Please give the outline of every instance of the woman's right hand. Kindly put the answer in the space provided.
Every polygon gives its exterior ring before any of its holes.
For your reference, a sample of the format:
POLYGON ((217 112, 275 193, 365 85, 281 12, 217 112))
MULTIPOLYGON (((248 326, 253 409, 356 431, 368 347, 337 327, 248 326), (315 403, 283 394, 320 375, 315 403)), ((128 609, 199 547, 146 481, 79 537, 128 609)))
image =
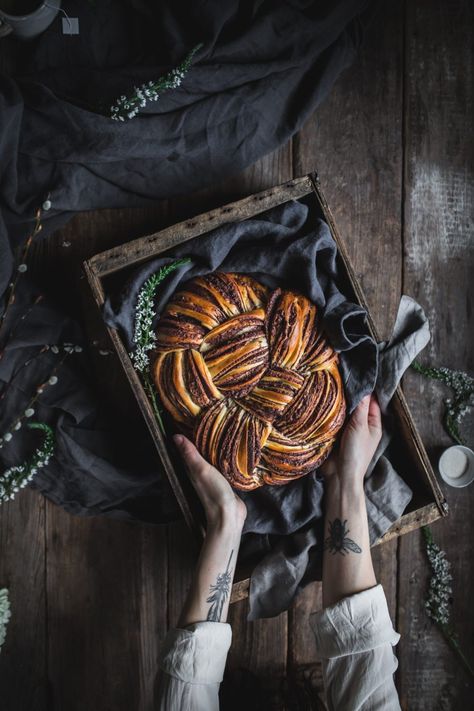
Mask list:
POLYGON ((331 477, 335 475, 341 480, 362 483, 368 467, 382 436, 381 412, 376 398, 374 394, 364 397, 352 414, 344 429, 339 445, 338 451, 333 453, 322 466, 321 470, 325 477, 331 477))
POLYGON ((188 474, 205 510, 208 527, 215 527, 224 524, 236 530, 242 529, 246 516, 246 507, 243 501, 233 490, 229 483, 222 474, 202 457, 193 443, 183 435, 175 435, 173 439, 187 467, 188 474))

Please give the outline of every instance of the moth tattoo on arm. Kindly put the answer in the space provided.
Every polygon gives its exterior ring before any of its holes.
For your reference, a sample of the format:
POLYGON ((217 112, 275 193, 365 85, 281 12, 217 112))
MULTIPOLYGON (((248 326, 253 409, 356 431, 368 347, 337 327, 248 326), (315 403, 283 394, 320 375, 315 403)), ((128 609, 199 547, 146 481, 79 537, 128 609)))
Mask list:
POLYGON ((223 573, 218 574, 217 579, 215 584, 211 584, 210 589, 210 594, 206 601, 211 604, 210 608, 207 615, 207 621, 220 622, 224 605, 224 604, 229 594, 232 578, 232 573, 230 569, 230 564, 234 552, 232 549, 226 569, 223 573))
POLYGON ((348 537, 350 531, 347 527, 347 520, 342 521, 336 517, 333 522, 329 521, 329 534, 324 543, 324 549, 327 550, 334 555, 338 553, 345 555, 350 552, 361 554, 362 550, 358 544, 348 537))

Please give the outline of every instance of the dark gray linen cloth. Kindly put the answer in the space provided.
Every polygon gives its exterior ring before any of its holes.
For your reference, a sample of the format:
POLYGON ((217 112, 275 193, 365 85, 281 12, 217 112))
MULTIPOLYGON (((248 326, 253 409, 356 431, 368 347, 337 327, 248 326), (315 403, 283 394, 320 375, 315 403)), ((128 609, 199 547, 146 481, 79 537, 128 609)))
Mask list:
MULTIPOLYGON (((377 345, 368 332, 364 309, 348 300, 338 287, 339 278, 337 250, 327 225, 321 218, 315 206, 307 201, 291 201, 253 219, 226 225, 199 239, 184 244, 139 268, 124 287, 108 299, 104 307, 104 319, 111 326, 119 329, 128 347, 132 352, 135 307, 138 293, 145 280, 162 266, 179 257, 188 257, 191 261, 174 272, 164 284, 157 297, 156 307, 158 315, 177 288, 188 279, 216 270, 245 272, 272 288, 279 286, 296 289, 310 298, 320 310, 325 328, 332 345, 339 353, 349 413, 364 396, 377 388, 383 406, 401 377, 402 365, 407 368, 414 343, 420 346, 428 336, 426 320, 417 306, 417 319, 410 317, 416 304, 410 300, 402 300, 403 311, 398 320, 393 342, 377 345), (379 353, 389 359, 379 368, 379 353), (381 386, 380 375, 386 379, 386 387, 381 386)), ((267 486, 252 492, 236 492, 244 499, 248 511, 241 552, 242 557, 264 556, 252 574, 250 593, 250 619, 275 615, 287 608, 299 588, 319 574, 322 554, 322 525, 324 484, 316 472, 280 488, 267 486)), ((366 490, 372 539, 381 536, 403 512, 411 497, 411 490, 379 451, 379 463, 367 479, 366 490)))
MULTIPOLYGON (((63 34, 61 13, 44 34, 16 48, 17 65, 15 78, 0 74, 0 299, 10 278, 13 248, 24 239, 36 210, 49 195, 52 207, 42 220, 45 235, 71 218, 74 212, 102 208, 150 205, 157 200, 186 195, 238 172, 289 140, 328 94, 340 73, 353 62, 377 3, 369 0, 227 0, 218 3, 199 0, 103 0, 99 2, 63 0, 62 7, 69 17, 78 18, 80 35, 72 36, 63 34), (124 122, 113 121, 108 114, 117 97, 131 94, 134 86, 157 79, 178 65, 196 44, 203 43, 182 85, 148 104, 137 118, 124 122)), ((4 41, 19 44, 14 37, 4 41)))
MULTIPOLYGON (((94 379, 93 352, 78 323, 49 299, 42 298, 31 282, 26 281, 8 312, 2 333, 6 333, 0 364, 0 437, 11 428, 12 421, 28 407, 32 395, 40 383, 45 383, 55 370, 58 380, 57 384, 45 388, 34 404, 35 414, 33 419, 47 423, 54 429, 55 453, 47 466, 39 470, 29 485, 72 514, 88 516, 97 515, 144 523, 166 523, 180 518, 180 510, 167 479, 156 472, 156 450, 141 420, 127 416, 126 410, 119 411, 110 405, 106 390, 94 379), (58 364, 64 356, 63 343, 72 343, 83 348, 82 352, 70 354, 57 371, 58 364)), ((41 439, 24 425, 0 451, 0 471, 29 459, 41 439)), ((108 361, 113 356, 103 356, 102 360, 108 361)))

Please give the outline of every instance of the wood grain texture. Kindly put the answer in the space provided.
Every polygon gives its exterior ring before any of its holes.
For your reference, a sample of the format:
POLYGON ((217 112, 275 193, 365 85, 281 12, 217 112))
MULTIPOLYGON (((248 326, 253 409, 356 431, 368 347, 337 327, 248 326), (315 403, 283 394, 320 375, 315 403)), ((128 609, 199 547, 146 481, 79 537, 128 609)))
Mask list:
MULTIPOLYGON (((423 362, 474 371, 472 318, 474 253, 472 231, 474 196, 474 141, 472 129, 474 90, 474 6, 467 0, 457 0, 447 3, 420 0, 413 4, 407 3, 406 33, 405 196, 405 235, 404 288, 424 306, 431 323, 432 339, 421 358, 423 362)), ((425 613, 423 606, 429 575, 420 535, 416 532, 401 539, 399 562, 399 626, 402 638, 399 648, 401 701, 404 709, 452 711, 471 707, 474 687, 425 613)), ((472 556, 474 488, 456 490, 443 485, 450 508, 450 517, 432 527, 434 538, 448 554, 454 577, 452 614, 462 645, 470 659, 474 660, 474 619, 471 613, 473 585, 472 556)), ((405 390, 423 437, 435 462, 442 448, 451 443, 441 426, 442 400, 447 391, 440 385, 410 374, 406 377, 405 390)), ((472 447, 474 443, 473 426, 466 427, 465 434, 472 447)))
POLYGON ((322 586, 320 582, 315 582, 309 584, 296 598, 288 613, 289 621, 289 628, 288 647, 289 657, 288 661, 290 673, 297 677, 301 674, 301 669, 307 673, 312 683, 312 689, 315 695, 319 695, 324 699, 324 692, 322 680, 322 670, 321 665, 316 659, 316 646, 313 632, 309 623, 309 619, 311 614, 322 609, 322 586))
POLYGON ((45 500, 36 492, 26 489, 12 502, 1 505, 0 512, 0 587, 8 587, 12 616, 9 623, 5 642, 0 653, 0 690, 2 711, 19 711, 24 708, 33 711, 44 711, 48 708, 49 698, 47 679, 47 661, 45 655, 47 639, 45 584, 45 500))
POLYGON ((287 669, 288 613, 283 613, 275 618, 247 622, 248 601, 244 600, 231 605, 229 619, 233 632, 233 642, 229 653, 226 671, 221 691, 222 711, 238 711, 243 708, 249 711, 285 711, 286 707, 282 699, 282 689, 287 669))
POLYGON ((142 527, 101 518, 82 519, 73 517, 48 503, 47 526, 48 554, 47 569, 48 665, 51 682, 53 708, 74 710, 118 708, 152 709, 159 651, 166 629, 167 554, 166 539, 158 528, 142 527))

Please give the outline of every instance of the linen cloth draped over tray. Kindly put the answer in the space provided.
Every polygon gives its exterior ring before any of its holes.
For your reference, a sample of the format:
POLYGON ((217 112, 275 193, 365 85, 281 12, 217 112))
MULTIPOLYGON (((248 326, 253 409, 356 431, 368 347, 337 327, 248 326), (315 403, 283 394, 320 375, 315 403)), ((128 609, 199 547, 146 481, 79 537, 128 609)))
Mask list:
MULTIPOLYGON (((162 266, 179 257, 188 257, 191 261, 171 274, 163 284, 156 301, 157 315, 161 312, 172 294, 188 279, 217 270, 247 273, 271 288, 281 287, 299 291, 311 299, 323 316, 323 324, 332 346, 340 353, 340 361, 349 413, 362 398, 375 389, 384 411, 404 370, 429 339, 428 325, 421 308, 407 296, 403 298, 393 339, 388 345, 375 343, 367 330, 365 309, 347 300, 338 287, 340 280, 336 258, 337 248, 326 223, 318 216, 315 208, 304 201, 289 201, 255 218, 226 225, 202 237, 187 242, 169 251, 166 256, 153 259, 135 272, 121 291, 110 296, 104 305, 104 318, 109 325, 120 330, 129 351, 133 351, 133 334, 137 295, 145 280, 162 266)), ((320 575, 322 555, 324 483, 316 471, 285 486, 266 486, 251 492, 236 491, 246 502, 248 513, 244 529, 241 554, 242 558, 259 552, 263 557, 252 574, 250 592, 250 619, 278 614, 289 606, 299 587, 320 575)), ((386 432, 365 482, 371 541, 375 541, 400 517, 411 498, 411 491, 384 455, 389 438, 386 432)))

